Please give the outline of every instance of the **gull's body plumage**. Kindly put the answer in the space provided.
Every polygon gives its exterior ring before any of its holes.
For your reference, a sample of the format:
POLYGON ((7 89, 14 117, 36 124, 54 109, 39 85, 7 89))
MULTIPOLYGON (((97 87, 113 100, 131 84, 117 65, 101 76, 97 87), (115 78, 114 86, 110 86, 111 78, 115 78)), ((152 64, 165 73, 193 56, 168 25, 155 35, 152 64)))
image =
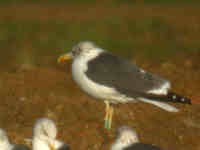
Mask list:
POLYGON ((121 99, 122 102, 124 99, 124 97, 122 98, 121 94, 116 91, 113 87, 109 87, 104 85, 97 82, 93 82, 91 78, 88 78, 91 76, 87 76, 88 66, 88 62, 92 59, 96 58, 99 54, 103 52, 103 50, 99 49, 97 50, 99 51, 90 51, 84 55, 82 57, 82 55, 77 58, 73 60, 72 65, 72 74, 73 78, 78 84, 81 88, 83 90, 90 95, 96 98, 103 99, 107 99, 105 100, 112 101, 113 99, 113 103, 116 103, 116 99, 121 99))

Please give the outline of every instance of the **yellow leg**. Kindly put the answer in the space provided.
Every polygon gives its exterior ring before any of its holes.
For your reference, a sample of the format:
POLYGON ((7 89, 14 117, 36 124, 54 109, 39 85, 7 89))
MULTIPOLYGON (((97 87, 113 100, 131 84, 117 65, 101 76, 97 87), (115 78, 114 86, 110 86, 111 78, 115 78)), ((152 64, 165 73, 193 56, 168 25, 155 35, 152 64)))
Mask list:
POLYGON ((109 112, 109 129, 111 129, 112 121, 112 117, 114 112, 114 108, 111 106, 110 105, 109 112))
POLYGON ((105 101, 106 106, 105 111, 106 115, 105 113, 105 117, 104 120, 108 120, 109 118, 109 109, 110 107, 109 102, 105 101))
POLYGON ((108 101, 105 101, 106 106, 105 111, 106 114, 105 115, 104 122, 104 126, 107 130, 109 127, 109 112, 110 106, 108 101))

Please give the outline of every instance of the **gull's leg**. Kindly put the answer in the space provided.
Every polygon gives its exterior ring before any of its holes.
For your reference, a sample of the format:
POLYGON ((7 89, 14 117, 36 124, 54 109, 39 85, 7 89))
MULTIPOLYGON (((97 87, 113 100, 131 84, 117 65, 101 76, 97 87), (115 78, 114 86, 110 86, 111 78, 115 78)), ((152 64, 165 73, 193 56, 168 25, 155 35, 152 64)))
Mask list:
POLYGON ((112 118, 114 111, 114 107, 112 106, 110 106, 109 111, 109 127, 107 128, 111 129, 112 122, 112 118))
POLYGON ((109 112, 110 106, 108 101, 105 101, 106 106, 105 111, 106 115, 105 113, 104 124, 104 128, 108 129, 109 127, 109 112))

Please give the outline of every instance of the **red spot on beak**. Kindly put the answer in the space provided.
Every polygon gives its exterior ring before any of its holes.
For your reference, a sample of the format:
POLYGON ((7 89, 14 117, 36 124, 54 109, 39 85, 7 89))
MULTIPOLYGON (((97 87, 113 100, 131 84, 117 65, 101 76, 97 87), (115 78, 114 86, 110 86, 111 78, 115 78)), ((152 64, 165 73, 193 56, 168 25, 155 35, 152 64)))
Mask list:
POLYGON ((61 63, 65 62, 65 59, 63 58, 62 57, 60 61, 61 63))

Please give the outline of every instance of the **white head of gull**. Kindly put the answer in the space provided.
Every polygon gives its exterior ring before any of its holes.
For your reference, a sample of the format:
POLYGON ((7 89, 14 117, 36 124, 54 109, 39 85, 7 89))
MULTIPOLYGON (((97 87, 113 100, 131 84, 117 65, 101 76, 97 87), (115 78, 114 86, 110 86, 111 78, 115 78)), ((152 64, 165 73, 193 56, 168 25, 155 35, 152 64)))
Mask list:
POLYGON ((116 138, 114 144, 113 143, 110 150, 122 150, 124 148, 128 147, 128 146, 139 142, 138 136, 135 130, 132 129, 127 126, 123 126, 117 129, 116 138))
POLYGON ((112 144, 110 150, 163 150, 160 147, 152 145, 153 144, 147 144, 140 142, 137 134, 136 131, 127 126, 123 126, 119 128, 118 127, 117 132, 115 142, 112 144))
POLYGON ((53 121, 47 118, 43 118, 41 119, 36 121, 33 131, 33 138, 32 142, 33 150, 65 150, 69 150, 70 148, 65 144, 63 142, 56 139, 57 131, 56 125, 55 125, 53 121))

